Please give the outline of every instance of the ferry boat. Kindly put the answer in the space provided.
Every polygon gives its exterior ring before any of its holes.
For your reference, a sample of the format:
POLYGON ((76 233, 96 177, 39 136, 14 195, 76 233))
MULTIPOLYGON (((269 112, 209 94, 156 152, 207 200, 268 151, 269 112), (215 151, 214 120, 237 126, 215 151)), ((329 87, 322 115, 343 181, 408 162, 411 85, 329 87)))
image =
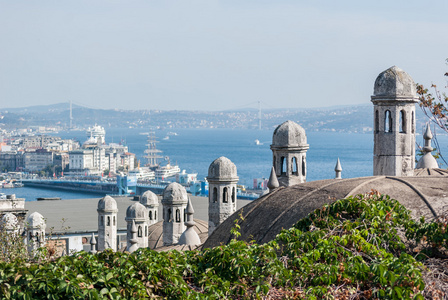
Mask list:
POLYGON ((167 164, 163 166, 159 166, 156 170, 155 168, 155 175, 157 179, 165 180, 166 178, 174 176, 177 174, 181 171, 178 165, 171 165, 169 161, 169 159, 167 164))
POLYGON ((138 179, 147 181, 154 180, 155 178, 155 172, 146 167, 141 167, 143 168, 137 168, 133 170, 129 171, 129 176, 134 176, 138 179))

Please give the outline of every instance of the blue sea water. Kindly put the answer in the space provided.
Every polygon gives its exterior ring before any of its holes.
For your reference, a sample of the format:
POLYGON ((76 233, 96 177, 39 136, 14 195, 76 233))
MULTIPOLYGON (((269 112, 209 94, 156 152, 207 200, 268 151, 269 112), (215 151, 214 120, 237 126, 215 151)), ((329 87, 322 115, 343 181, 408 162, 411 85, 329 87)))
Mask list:
MULTIPOLYGON (((251 186, 254 178, 269 178, 272 162, 272 153, 270 149, 273 130, 207 129, 171 129, 155 131, 158 141, 157 148, 163 151, 163 156, 169 156, 172 163, 178 163, 179 167, 189 172, 199 173, 197 178, 201 180, 207 176, 209 164, 215 159, 224 155, 234 162, 237 167, 240 183, 251 186), (178 135, 170 135, 168 140, 163 139, 169 131, 176 132, 178 135), (256 139, 260 141, 259 145, 254 144, 256 139)), ((369 176, 373 175, 373 134, 363 134, 332 132, 308 132, 307 137, 310 147, 307 153, 307 181, 334 178, 334 169, 338 156, 342 165, 342 177, 347 178, 369 176)), ((106 132, 106 142, 124 143, 129 147, 129 151, 136 154, 142 165, 146 163, 143 157, 148 136, 140 134, 149 131, 144 129, 116 128, 108 128, 106 132)), ((47 197, 58 196, 66 199, 100 197, 96 194, 76 193, 29 188, 18 188, 15 192, 18 197, 24 197, 30 200, 40 197, 47 197), (21 191, 26 191, 26 196, 21 191)), ((57 135, 63 138, 75 138, 82 143, 88 138, 83 130, 70 132, 59 132, 57 135)), ((441 149, 448 149, 448 136, 438 136, 441 149)), ((420 143, 421 135, 416 137, 420 143)))

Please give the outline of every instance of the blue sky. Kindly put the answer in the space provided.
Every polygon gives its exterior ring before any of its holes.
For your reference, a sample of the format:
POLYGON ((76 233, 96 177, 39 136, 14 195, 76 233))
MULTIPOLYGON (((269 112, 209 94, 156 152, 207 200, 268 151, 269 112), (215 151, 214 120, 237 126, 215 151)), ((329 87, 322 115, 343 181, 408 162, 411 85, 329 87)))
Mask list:
POLYGON ((448 1, 319 1, 281 0, 171 1, 151 0, 95 1, 89 0, 41 1, 19 1, 0 0, 0 107, 16 107, 72 101, 78 104, 94 108, 138 109, 221 110, 253 106, 259 100, 265 108, 298 108, 369 103, 375 78, 382 71, 395 64, 411 75, 416 82, 429 85, 433 82, 442 87, 445 83, 443 75, 448 69, 445 60, 448 56, 447 19, 448 1))

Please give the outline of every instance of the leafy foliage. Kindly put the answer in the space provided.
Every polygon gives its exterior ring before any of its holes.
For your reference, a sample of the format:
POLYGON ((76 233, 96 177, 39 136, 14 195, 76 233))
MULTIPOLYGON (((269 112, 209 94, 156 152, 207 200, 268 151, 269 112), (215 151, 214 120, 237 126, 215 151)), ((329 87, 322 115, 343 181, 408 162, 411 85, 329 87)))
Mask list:
MULTIPOLYGON (((446 230, 448 218, 440 218, 430 223, 411 219, 410 214, 402 205, 386 196, 373 192, 368 195, 345 198, 317 210, 298 222, 293 228, 281 232, 274 241, 261 245, 234 239, 228 244, 210 249, 183 252, 173 251, 159 253, 149 249, 140 249, 132 254, 119 252, 105 251, 95 255, 84 252, 62 257, 52 262, 25 263, 21 260, 0 261, 0 290, 2 299, 133 299, 156 298, 183 299, 249 299, 267 296, 273 298, 320 299, 368 299, 372 298, 391 299, 423 299, 422 292, 425 287, 422 274, 424 260, 439 253, 447 247, 448 237, 446 230), (411 255, 417 253, 416 258, 411 255)), ((238 238, 238 219, 231 234, 238 238)))

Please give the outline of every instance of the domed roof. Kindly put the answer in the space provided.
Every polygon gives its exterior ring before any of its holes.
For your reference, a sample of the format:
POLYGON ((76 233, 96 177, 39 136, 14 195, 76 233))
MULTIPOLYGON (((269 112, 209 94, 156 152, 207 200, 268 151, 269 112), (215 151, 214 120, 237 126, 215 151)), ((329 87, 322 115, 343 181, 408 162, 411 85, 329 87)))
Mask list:
POLYGON ((146 213, 147 215, 147 210, 145 206, 138 202, 136 202, 128 207, 126 213, 126 220, 131 219, 143 219, 147 218, 146 213))
POLYGON ((395 66, 394 66, 379 74, 375 81, 374 88, 374 94, 371 99, 391 98, 394 99, 399 98, 416 99, 416 85, 411 76, 401 69, 395 66))
POLYGON ((40 229, 45 230, 46 224, 44 217, 39 213, 38 212, 34 212, 28 216, 26 220, 26 226, 29 228, 36 228, 40 229))
POLYGON ((14 214, 10 213, 5 213, 7 214, 4 214, 1 220, 1 223, 3 227, 7 230, 11 230, 18 229, 18 222, 17 218, 14 214))
POLYGON ((326 204, 345 197, 369 192, 373 189, 385 194, 398 201, 411 211, 411 215, 418 218, 424 216, 429 219, 444 211, 448 198, 448 176, 435 175, 431 176, 406 177, 382 176, 342 179, 333 179, 308 182, 288 187, 279 187, 272 192, 253 201, 232 215, 216 228, 202 247, 213 247, 230 241, 232 237, 230 233, 236 219, 240 219, 240 213, 244 219, 239 221, 241 238, 248 241, 253 240, 260 244, 272 240, 281 230, 290 228, 299 220, 305 217, 310 213, 326 204))
POLYGON ((171 183, 164 189, 163 194, 162 204, 187 204, 188 201, 186 189, 181 185, 178 183, 175 182, 171 183))
POLYGON ((118 211, 117 206, 116 200, 110 196, 108 195, 106 195, 106 196, 100 199, 98 203, 98 207, 97 210, 99 211, 116 212, 118 211))
POLYGON ((213 161, 209 166, 208 175, 207 179, 211 180, 216 179, 238 180, 237 171, 237 169, 234 163, 229 159, 223 156, 221 156, 213 161))
POLYGON ((158 196, 154 193, 152 191, 148 190, 149 191, 144 192, 140 199, 140 203, 145 206, 157 206, 159 205, 159 201, 158 196))
POLYGON ((301 126, 296 123, 292 121, 288 120, 283 123, 277 127, 274 131, 273 135, 271 148, 274 147, 299 147, 304 146, 308 148, 307 139, 305 131, 301 126))

